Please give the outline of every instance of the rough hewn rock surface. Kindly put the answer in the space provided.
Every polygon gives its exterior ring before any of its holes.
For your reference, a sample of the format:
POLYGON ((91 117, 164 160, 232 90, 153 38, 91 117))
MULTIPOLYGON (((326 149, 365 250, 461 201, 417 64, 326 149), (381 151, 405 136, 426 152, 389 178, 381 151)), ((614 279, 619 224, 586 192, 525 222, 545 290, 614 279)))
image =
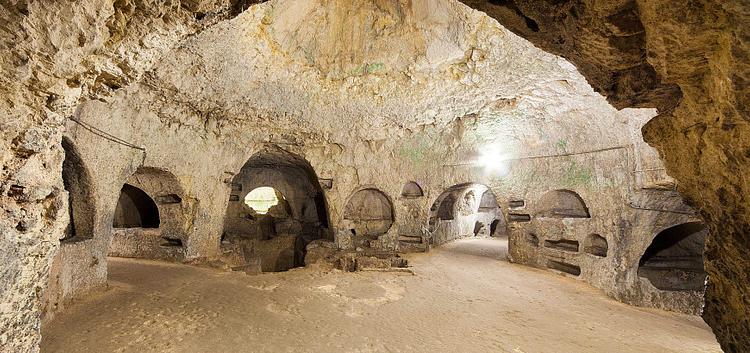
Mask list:
MULTIPOLYGON (((513 158, 637 145, 639 141, 623 133, 633 126, 628 112, 618 112, 593 91, 569 62, 544 53, 498 26, 494 21, 453 1, 284 1, 249 7, 252 2, 194 1, 172 2, 82 0, 70 4, 0 1, 0 120, 3 148, 0 205, 8 216, 0 221, 2 329, 0 345, 20 351, 36 350, 42 290, 67 219, 60 169, 63 157, 59 141, 64 129, 91 168, 97 215, 90 239, 62 245, 47 295, 47 308, 104 283, 112 217, 120 187, 140 166, 161 168, 175 175, 190 198, 196 200, 194 229, 184 238, 186 258, 218 256, 221 221, 229 195, 225 182, 256 152, 272 143, 307 159, 320 177, 335 180, 326 195, 334 228, 340 223, 348 197, 360 188, 373 187, 395 197, 408 180, 418 180, 425 189, 425 198, 392 201, 397 215, 389 232, 376 242, 382 248, 396 248, 399 232, 425 223, 431 202, 446 188, 469 180, 487 184, 501 198, 518 195, 536 198, 549 188, 579 188, 584 195, 607 194, 613 200, 624 201, 630 169, 620 168, 622 156, 613 153, 546 161, 550 179, 535 173, 536 161, 519 161, 507 178, 494 177, 463 162, 476 158, 486 146, 500 145, 513 158), (112 133, 147 152, 115 143, 66 118, 73 118, 112 133)), ((748 6, 699 2, 676 4, 664 1, 515 2, 510 1, 466 1, 548 51, 567 57, 614 106, 658 107, 662 114, 643 129, 648 141, 659 148, 679 188, 712 224, 707 256, 711 275, 705 315, 727 351, 748 350, 748 245, 747 186, 741 176, 747 173, 747 33, 748 6)), ((643 232, 621 260, 605 259, 606 270, 582 275, 593 285, 611 290, 614 267, 631 265, 653 234, 643 232)), ((600 229, 616 230, 619 208, 604 200, 595 202, 600 229)), ((611 295, 635 303, 640 296, 610 291, 611 295)), ((632 267, 622 275, 634 284, 632 267)), ((632 240, 614 232, 608 239, 632 240)), ((672 220, 656 217, 662 227, 672 220)))
POLYGON ((38 351, 40 305, 51 262, 68 219, 66 209, 67 198, 60 175, 63 157, 60 141, 65 119, 71 116, 79 101, 106 97, 141 77, 163 53, 181 39, 220 19, 230 17, 235 4, 208 1, 187 3, 169 2, 88 0, 68 2, 16 1, 0 1, 0 134, 2 170, 0 176, 0 204, 4 215, 0 220, 1 248, 0 267, 0 346, 19 352, 38 351))
POLYGON ((616 106, 646 106, 660 108, 660 116, 650 122, 643 130, 646 140, 660 151, 670 175, 678 181, 679 190, 711 226, 706 249, 706 267, 710 274, 704 318, 713 328, 724 349, 730 352, 750 352, 750 237, 750 220, 747 197, 750 187, 743 176, 749 172, 748 149, 748 119, 750 115, 750 40, 750 4, 746 1, 700 1, 678 2, 662 0, 578 1, 547 1, 513 0, 502 1, 462 0, 471 6, 486 12, 510 29, 550 52, 566 57, 576 65, 593 86, 616 106))

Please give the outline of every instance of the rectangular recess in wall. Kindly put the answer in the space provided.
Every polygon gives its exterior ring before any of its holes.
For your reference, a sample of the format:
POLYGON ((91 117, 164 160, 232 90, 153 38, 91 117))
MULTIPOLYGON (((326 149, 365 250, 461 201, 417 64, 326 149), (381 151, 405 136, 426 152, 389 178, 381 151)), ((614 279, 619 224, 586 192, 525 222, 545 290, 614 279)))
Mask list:
POLYGON ((544 247, 548 248, 562 251, 575 252, 579 252, 579 242, 574 240, 562 239, 557 240, 544 240, 544 247))
POLYGON ((570 274, 575 276, 579 276, 581 274, 581 270, 579 266, 574 265, 560 261, 548 260, 547 263, 547 268, 559 271, 570 274))
POLYGON ((326 189, 331 189, 333 185, 333 179, 327 179, 319 178, 319 181, 321 188, 326 189))
POLYGON ((531 221, 531 216, 528 214, 523 214, 509 213, 509 221, 512 222, 527 222, 531 221))
POLYGON ((183 243, 181 239, 164 236, 161 238, 165 241, 159 245, 165 247, 182 247, 183 243))
POLYGON ((230 197, 229 201, 239 201, 239 195, 230 195, 230 197))
POLYGON ((523 200, 510 200, 508 203, 508 207, 511 208, 520 208, 525 206, 525 201, 523 200))
POLYGON ((177 204, 182 202, 182 200, 180 196, 175 194, 166 194, 162 195, 159 195, 155 197, 155 201, 159 204, 177 204))

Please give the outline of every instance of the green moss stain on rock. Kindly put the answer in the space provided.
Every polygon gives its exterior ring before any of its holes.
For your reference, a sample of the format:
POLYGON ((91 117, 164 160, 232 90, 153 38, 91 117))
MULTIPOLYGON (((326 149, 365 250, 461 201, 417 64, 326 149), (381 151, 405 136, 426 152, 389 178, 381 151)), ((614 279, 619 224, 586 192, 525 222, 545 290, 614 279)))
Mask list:
POLYGON ((580 165, 577 161, 572 161, 568 166, 564 172, 563 177, 563 183, 568 187, 591 187, 594 180, 593 174, 591 170, 585 166, 580 165))
POLYGON ((424 164, 426 159, 430 151, 430 145, 427 139, 422 138, 419 138, 406 142, 402 145, 398 152, 400 158, 407 160, 415 167, 420 169, 424 164))
POLYGON ((365 73, 368 74, 376 73, 377 72, 382 71, 385 69, 385 65, 380 62, 376 62, 378 63, 373 63, 365 65, 365 73))
POLYGON ((366 75, 373 74, 384 71, 386 67, 384 63, 380 62, 374 63, 365 63, 362 65, 358 66, 351 71, 350 70, 349 76, 361 76, 366 75))

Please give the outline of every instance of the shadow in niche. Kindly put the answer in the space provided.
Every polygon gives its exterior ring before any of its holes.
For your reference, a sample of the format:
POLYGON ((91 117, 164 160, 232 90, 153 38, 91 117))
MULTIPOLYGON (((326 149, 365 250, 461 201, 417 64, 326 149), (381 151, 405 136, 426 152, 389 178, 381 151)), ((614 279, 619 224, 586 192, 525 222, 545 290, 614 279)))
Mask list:
POLYGON ((558 271, 563 272, 575 276, 579 276, 581 273, 581 269, 579 266, 560 261, 552 260, 547 260, 547 268, 558 271))
POLYGON ((496 237, 503 236, 505 235, 503 234, 498 234, 498 227, 500 224, 500 220, 497 220, 497 219, 493 221, 490 226, 490 236, 496 237))
POLYGON ((553 190, 544 194, 535 205, 536 209, 535 217, 558 218, 589 218, 590 216, 588 208, 582 198, 575 192, 568 190, 553 190))
POLYGON ((63 150, 65 155, 62 170, 62 176, 64 188, 68 193, 68 201, 69 223, 65 230, 64 235, 61 241, 74 241, 77 239, 87 239, 93 236, 94 217, 95 217, 94 199, 91 193, 91 178, 83 162, 81 157, 71 140, 63 136, 62 143, 63 150))
POLYGON ((598 257, 606 257, 608 253, 608 244, 607 239, 597 234, 591 234, 586 237, 584 244, 584 252, 598 257))
POLYGON ((669 291, 702 291, 705 287, 706 273, 703 266, 703 253, 705 240, 708 230, 702 222, 691 222, 677 225, 666 229, 657 234, 652 243, 646 250, 639 262, 638 275, 648 279, 653 286, 659 289, 669 291))
POLYGON ((436 201, 436 205, 438 205, 437 211, 437 215, 436 220, 454 220, 454 211, 453 209, 456 202, 455 196, 453 194, 449 194, 438 204, 436 201))
POLYGON ((142 190, 134 186, 128 184, 124 184, 121 190, 114 216, 113 223, 113 228, 159 228, 160 220, 158 207, 152 198, 142 190))
POLYGON ((424 196, 423 190, 422 189, 416 182, 410 181, 405 184, 402 189, 401 196, 405 198, 418 198, 424 196))
POLYGON ((562 251, 573 252, 579 252, 579 242, 574 240, 564 239, 560 239, 558 240, 544 240, 544 247, 562 251))

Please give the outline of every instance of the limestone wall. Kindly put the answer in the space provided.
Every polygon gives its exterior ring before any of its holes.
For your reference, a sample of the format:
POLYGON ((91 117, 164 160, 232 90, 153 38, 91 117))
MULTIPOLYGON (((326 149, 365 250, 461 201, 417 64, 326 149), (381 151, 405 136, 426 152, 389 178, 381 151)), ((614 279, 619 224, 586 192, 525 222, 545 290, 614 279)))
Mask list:
POLYGON ((750 5, 745 1, 716 1, 680 2, 660 0, 637 0, 565 2, 462 0, 466 4, 487 13, 509 28, 547 51, 565 56, 575 64, 593 86, 617 107, 656 107, 660 114, 642 129, 645 140, 660 151, 669 175, 675 178, 679 192, 697 209, 710 228, 706 246, 706 268, 710 274, 704 318, 712 327, 725 352, 742 352, 750 350, 750 323, 746 320, 749 301, 747 277, 750 272, 748 239, 747 184, 739 175, 747 174, 749 163, 745 155, 748 145, 748 103, 750 87, 747 83, 749 48, 747 44, 750 5))
POLYGON ((660 166, 631 134, 654 113, 619 112, 598 95, 568 61, 544 52, 499 26, 495 21, 454 1, 426 0, 354 7, 350 1, 274 1, 252 7, 233 18, 229 3, 193 3, 180 6, 92 1, 46 7, 39 4, 4 5, 14 35, 2 35, 4 48, 17 41, 25 44, 1 56, 12 68, 2 81, 3 181, 0 203, 10 216, 2 219, 2 279, 3 328, 0 343, 24 352, 35 350, 43 291, 48 315, 76 296, 106 284, 106 257, 113 235, 112 222, 120 189, 140 168, 157 168, 174 176, 183 200, 191 200, 186 229, 181 237, 184 258, 197 261, 215 258, 221 254, 220 241, 231 190, 230 180, 252 155, 270 146, 296 154, 308 162, 319 178, 332 181, 324 193, 332 231, 350 229, 343 210, 355 191, 370 187, 381 191, 393 205, 393 225, 371 246, 396 250, 398 234, 413 233, 428 223, 430 206, 448 187, 469 182, 490 186, 510 223, 507 200, 525 200, 528 211, 550 189, 572 189, 585 200, 592 217, 570 221, 559 219, 510 224, 511 253, 515 261, 548 267, 544 256, 579 265, 582 279, 627 302, 658 306, 678 298, 677 310, 695 304, 695 295, 679 298, 652 290, 633 271, 638 259, 659 229, 688 218, 685 214, 650 210, 664 207, 689 212, 673 191, 640 191, 665 179, 641 170, 660 166), (70 242, 57 243, 66 225, 66 196, 61 179, 63 132, 76 147, 89 172, 94 220, 90 236, 70 242), (544 248, 544 241, 571 237, 583 244, 592 232, 608 240, 609 256, 602 258, 581 254, 560 254, 544 248), (519 240, 522 231, 536 231, 542 250, 524 250, 519 240), (423 197, 401 197, 402 186, 414 180, 423 188, 423 197), (357 33, 343 47, 338 39, 344 33, 357 33), (373 11, 383 21, 370 22, 373 11))

